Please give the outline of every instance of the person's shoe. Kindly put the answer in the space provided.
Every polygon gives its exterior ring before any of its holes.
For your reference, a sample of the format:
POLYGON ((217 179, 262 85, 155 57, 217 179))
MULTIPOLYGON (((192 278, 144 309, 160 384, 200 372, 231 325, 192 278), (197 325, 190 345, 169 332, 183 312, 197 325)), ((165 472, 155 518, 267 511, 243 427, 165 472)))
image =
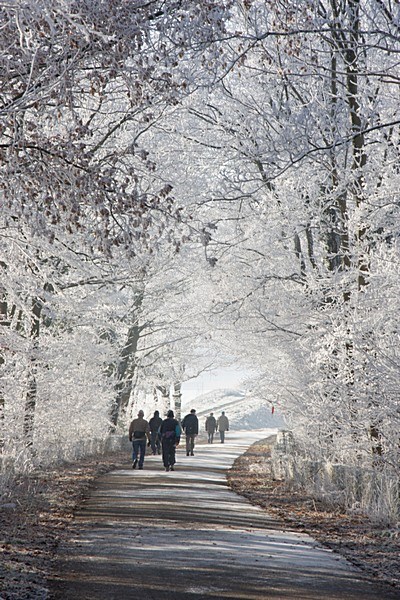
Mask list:
POLYGON ((190 455, 193 456, 194 456, 194 453, 192 451, 190 455))
POLYGON ((189 456, 189 452, 187 452, 186 455, 189 456))
POLYGON ((169 467, 165 467, 165 469, 167 472, 171 469, 169 467))
POLYGON ((132 469, 136 469, 138 462, 139 461, 135 460, 132 465, 132 469))
POLYGON ((143 470, 143 466, 139 466, 139 470, 143 470))
POLYGON ((170 466, 170 471, 174 471, 174 466, 172 466, 174 465, 170 466))

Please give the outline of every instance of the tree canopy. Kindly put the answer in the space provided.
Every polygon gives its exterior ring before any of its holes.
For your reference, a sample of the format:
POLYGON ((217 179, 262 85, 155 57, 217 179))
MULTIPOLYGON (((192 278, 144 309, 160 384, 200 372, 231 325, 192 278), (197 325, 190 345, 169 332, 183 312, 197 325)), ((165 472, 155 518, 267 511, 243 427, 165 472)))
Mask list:
POLYGON ((176 384, 228 359, 258 371, 251 392, 281 407, 305 455, 398 470, 399 436, 399 143, 399 6, 390 0, 292 1, 231 0, 218 1, 19 0, 0 3, 0 203, 0 273, 0 440, 2 454, 25 464, 59 453, 67 455, 85 438, 105 439, 110 431, 124 431, 131 408, 140 396, 176 384))

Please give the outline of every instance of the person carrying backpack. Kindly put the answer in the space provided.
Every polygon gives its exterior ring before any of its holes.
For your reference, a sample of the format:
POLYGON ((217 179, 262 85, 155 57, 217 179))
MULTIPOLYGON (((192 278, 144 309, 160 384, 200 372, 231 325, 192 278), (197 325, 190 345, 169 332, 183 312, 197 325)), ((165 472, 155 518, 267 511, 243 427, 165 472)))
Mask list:
POLYGON ((174 418, 174 414, 172 410, 169 410, 167 414, 167 418, 163 421, 160 427, 159 432, 161 439, 163 463, 166 471, 173 471, 176 460, 175 459, 175 455, 176 447, 179 445, 181 433, 181 428, 178 421, 174 418))
POLYGON ((186 455, 189 456, 189 455, 194 456, 194 451, 195 439, 197 435, 199 430, 198 425, 198 420, 195 409, 191 409, 190 413, 185 416, 182 422, 182 427, 185 433, 186 437, 186 455))

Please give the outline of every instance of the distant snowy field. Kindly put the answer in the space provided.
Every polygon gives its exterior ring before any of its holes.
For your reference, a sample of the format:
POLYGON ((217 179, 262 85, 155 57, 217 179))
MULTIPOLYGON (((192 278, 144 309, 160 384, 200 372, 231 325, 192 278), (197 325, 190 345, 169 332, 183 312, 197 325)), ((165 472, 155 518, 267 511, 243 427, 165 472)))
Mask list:
POLYGON ((183 397, 182 410, 182 416, 189 412, 191 408, 195 408, 199 418, 201 430, 203 430, 205 418, 210 412, 214 412, 216 419, 224 410, 230 422, 230 428, 234 430, 248 430, 266 428, 285 428, 285 423, 283 418, 276 410, 272 416, 271 406, 266 404, 265 400, 254 398, 242 391, 229 389, 217 389, 200 395, 189 401, 185 401, 183 397))

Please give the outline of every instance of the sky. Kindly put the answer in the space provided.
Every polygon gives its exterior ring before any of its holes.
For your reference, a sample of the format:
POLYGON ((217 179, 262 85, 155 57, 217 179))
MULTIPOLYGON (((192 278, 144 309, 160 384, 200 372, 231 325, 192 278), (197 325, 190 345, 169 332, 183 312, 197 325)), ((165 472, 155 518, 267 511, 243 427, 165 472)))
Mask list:
POLYGON ((215 371, 203 373, 195 379, 183 383, 182 388, 182 398, 183 402, 189 401, 207 392, 218 389, 232 389, 241 388, 240 383, 251 374, 243 369, 225 368, 223 369, 216 369, 215 371))

